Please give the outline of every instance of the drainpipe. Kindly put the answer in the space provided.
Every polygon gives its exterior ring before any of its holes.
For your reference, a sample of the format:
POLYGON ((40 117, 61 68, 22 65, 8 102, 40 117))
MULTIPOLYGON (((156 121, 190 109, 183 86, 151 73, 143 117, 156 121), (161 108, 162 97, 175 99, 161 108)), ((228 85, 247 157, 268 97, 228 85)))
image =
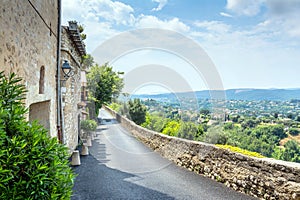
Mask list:
POLYGON ((61 87, 60 77, 61 77, 60 63, 60 59, 61 53, 60 55, 61 49, 61 0, 57 0, 58 8, 58 14, 57 33, 57 71, 56 75, 57 91, 57 131, 57 136, 61 144, 62 142, 63 144, 63 129, 61 121, 62 109, 61 87))

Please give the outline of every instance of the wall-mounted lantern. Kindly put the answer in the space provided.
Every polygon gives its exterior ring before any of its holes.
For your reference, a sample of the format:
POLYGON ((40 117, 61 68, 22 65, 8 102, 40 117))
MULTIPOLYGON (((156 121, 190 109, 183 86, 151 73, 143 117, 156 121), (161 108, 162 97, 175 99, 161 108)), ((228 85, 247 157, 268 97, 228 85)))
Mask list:
POLYGON ((64 63, 62 65, 62 72, 63 70, 65 80, 66 80, 75 74, 74 73, 72 70, 73 70, 68 61, 66 60, 64 60, 64 63))

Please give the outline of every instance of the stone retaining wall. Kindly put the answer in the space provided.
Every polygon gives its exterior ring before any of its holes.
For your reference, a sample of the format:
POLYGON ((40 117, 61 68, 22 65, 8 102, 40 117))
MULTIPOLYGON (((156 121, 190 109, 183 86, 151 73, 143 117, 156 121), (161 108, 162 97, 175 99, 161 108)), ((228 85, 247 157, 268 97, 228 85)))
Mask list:
POLYGON ((232 152, 228 150, 222 149, 210 144, 182 139, 165 135, 143 128, 112 110, 106 107, 106 110, 110 112, 116 119, 136 137, 154 150, 175 163, 197 173, 202 174, 223 183, 227 186, 244 193, 264 199, 300 199, 300 164, 282 161, 266 158, 262 159, 250 157, 237 153, 232 152))

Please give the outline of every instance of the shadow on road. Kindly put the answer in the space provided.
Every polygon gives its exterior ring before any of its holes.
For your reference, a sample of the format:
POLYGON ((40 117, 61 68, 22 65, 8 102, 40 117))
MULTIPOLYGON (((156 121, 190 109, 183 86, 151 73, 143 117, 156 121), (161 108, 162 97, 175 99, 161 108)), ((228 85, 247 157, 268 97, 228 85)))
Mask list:
POLYGON ((82 156, 81 159, 82 165, 73 168, 74 172, 78 175, 75 180, 75 184, 73 190, 72 200, 82 200, 105 199, 170 199, 174 199, 174 198, 160 192, 141 186, 135 184, 130 182, 125 181, 125 179, 131 178, 135 177, 135 175, 127 173, 117 170, 109 168, 91 155, 87 156, 82 156), (110 184, 105 184, 109 182, 110 184))

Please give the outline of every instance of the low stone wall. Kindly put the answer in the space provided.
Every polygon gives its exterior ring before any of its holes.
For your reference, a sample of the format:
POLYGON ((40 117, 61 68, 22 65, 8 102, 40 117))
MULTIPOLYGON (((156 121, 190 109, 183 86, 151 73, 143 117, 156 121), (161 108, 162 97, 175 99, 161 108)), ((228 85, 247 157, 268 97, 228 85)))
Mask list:
POLYGON ((227 186, 244 193, 264 199, 300 199, 300 164, 265 158, 263 159, 255 158, 232 152, 228 150, 222 149, 210 144, 182 139, 161 134, 144 128, 139 126, 108 108, 106 108, 116 119, 136 137, 154 150, 175 163, 197 173, 202 174, 223 183, 227 186))

